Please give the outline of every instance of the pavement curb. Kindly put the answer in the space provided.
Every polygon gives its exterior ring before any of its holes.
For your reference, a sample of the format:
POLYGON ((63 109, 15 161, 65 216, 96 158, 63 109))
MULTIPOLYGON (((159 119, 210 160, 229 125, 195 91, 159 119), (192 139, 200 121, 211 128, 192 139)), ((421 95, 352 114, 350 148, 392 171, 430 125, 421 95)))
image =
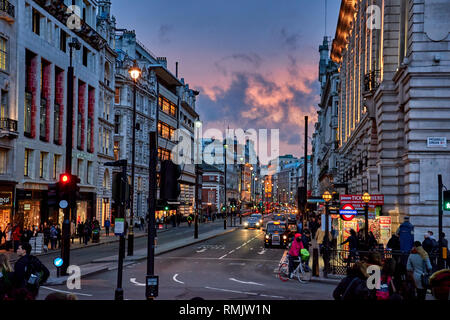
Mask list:
POLYGON ((339 279, 326 278, 318 277, 312 277, 311 280, 311 282, 315 282, 324 283, 328 284, 337 285, 339 284, 341 280, 339 279))

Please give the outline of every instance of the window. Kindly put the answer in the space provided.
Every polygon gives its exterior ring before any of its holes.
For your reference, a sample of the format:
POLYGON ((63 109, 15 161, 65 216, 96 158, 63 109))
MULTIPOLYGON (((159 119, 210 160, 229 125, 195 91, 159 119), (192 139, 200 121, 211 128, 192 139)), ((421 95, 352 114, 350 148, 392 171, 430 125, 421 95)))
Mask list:
POLYGON ((87 166, 86 178, 86 182, 87 184, 91 184, 92 183, 91 180, 92 163, 91 161, 88 161, 87 166))
POLYGON ((60 50, 64 52, 67 52, 67 33, 65 31, 61 30, 60 31, 60 50))
POLYGON ((39 177, 45 179, 46 177, 46 169, 45 171, 46 163, 47 153, 43 152, 40 152, 40 160, 39 173, 39 177))
POLYGON ((33 9, 32 10, 32 30, 35 34, 40 35, 41 15, 37 10, 33 9))
POLYGON ((60 120, 60 105, 56 103, 54 105, 54 119, 53 123, 54 131, 54 142, 55 144, 59 144, 60 134, 60 124, 59 126, 60 120))
POLYGON ((115 104, 120 104, 120 99, 121 89, 118 87, 116 87, 115 90, 115 104))
POLYGON ((171 151, 160 147, 158 149, 158 159, 161 160, 170 160, 171 158, 171 151))
POLYGON ((163 122, 159 121, 158 124, 158 134, 162 137, 166 139, 171 140, 175 131, 176 130, 172 127, 168 125, 163 122))
POLYGON ((4 38, 0 37, 0 69, 7 71, 8 69, 8 55, 7 40, 4 38))
POLYGON ((8 91, 1 90, 0 110, 0 119, 4 119, 9 118, 8 101, 8 91))
POLYGON ((118 161, 120 157, 120 142, 118 141, 114 141, 114 157, 115 161, 118 161))
POLYGON ((105 131, 105 154, 109 154, 110 140, 110 136, 109 131, 105 131))
POLYGON ((6 149, 0 149, 0 174, 6 174, 7 172, 7 160, 8 150, 6 149))
POLYGON ((88 62, 89 50, 85 47, 83 47, 83 53, 82 62, 85 67, 89 66, 88 65, 88 62))
POLYGON ((159 96, 159 108, 165 113, 170 115, 174 117, 176 117, 177 113, 177 106, 164 97, 163 96, 159 96))
POLYGON ((46 141, 46 133, 47 113, 47 101, 45 98, 41 98, 40 111, 40 139, 44 141, 46 141))
POLYGON ((32 150, 28 149, 25 149, 24 164, 24 176, 25 176, 29 177, 30 169, 31 162, 32 150))
POLYGON ((88 117, 87 122, 87 147, 88 151, 90 151, 92 147, 92 141, 91 137, 92 131, 92 118, 90 117, 88 117))
POLYGON ((53 168, 53 179, 57 179, 58 175, 59 171, 60 173, 60 168, 59 170, 61 156, 56 154, 54 155, 53 168))
POLYGON ((24 134, 28 136, 31 136, 31 112, 32 98, 32 94, 29 92, 25 92, 25 97, 24 116, 24 134))
POLYGON ((115 134, 119 134, 120 128, 120 115, 115 115, 114 122, 114 132, 115 134))
POLYGON ((82 171, 83 161, 84 160, 78 159, 77 164, 77 175, 81 180, 82 175, 83 177, 82 171))

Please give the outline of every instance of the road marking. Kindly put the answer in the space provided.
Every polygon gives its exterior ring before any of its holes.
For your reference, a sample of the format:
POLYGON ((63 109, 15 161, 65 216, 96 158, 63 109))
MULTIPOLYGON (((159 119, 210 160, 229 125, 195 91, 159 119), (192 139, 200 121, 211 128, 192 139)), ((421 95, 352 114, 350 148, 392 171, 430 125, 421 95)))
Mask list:
POLYGON ((227 256, 228 255, 235 252, 237 250, 238 250, 249 243, 250 242, 259 237, 255 236, 255 237, 249 240, 240 246, 232 250, 226 254, 222 256, 219 258, 218 259, 220 260, 227 256))
POLYGON ((130 282, 138 286, 145 286, 145 283, 140 283, 136 281, 136 278, 130 278, 130 282))
POLYGON ((204 248, 200 250, 195 251, 198 253, 201 253, 207 250, 208 249, 204 248))
POLYGON ((276 298, 285 299, 285 297, 280 296, 266 295, 262 294, 259 296, 263 297, 276 298))
POLYGON ((178 274, 175 274, 173 277, 173 279, 174 281, 179 283, 184 284, 184 282, 182 282, 178 280, 177 280, 176 276, 177 278, 178 274))
POLYGON ((285 297, 279 296, 267 295, 250 292, 245 292, 233 290, 218 288, 209 287, 205 287, 205 289, 215 290, 219 291, 235 293, 240 294, 244 294, 249 295, 258 296, 258 295, 262 297, 276 298, 285 299, 285 297))
POLYGON ((229 265, 236 265, 243 266, 247 264, 243 263, 229 263, 229 265))
POLYGON ((40 287, 51 291, 52 291, 64 293, 69 294, 73 294, 77 295, 86 296, 92 297, 93 296, 92 294, 88 294, 73 292, 65 291, 52 288, 46 287, 47 286, 42 286, 40 287))
POLYGON ((264 249, 263 247, 262 251, 258 252, 259 255, 261 255, 265 253, 266 251, 265 247, 264 249))
POLYGON ((265 285, 263 284, 262 284, 254 282, 247 282, 238 280, 234 278, 229 278, 229 280, 244 284, 256 285, 263 286, 265 285))

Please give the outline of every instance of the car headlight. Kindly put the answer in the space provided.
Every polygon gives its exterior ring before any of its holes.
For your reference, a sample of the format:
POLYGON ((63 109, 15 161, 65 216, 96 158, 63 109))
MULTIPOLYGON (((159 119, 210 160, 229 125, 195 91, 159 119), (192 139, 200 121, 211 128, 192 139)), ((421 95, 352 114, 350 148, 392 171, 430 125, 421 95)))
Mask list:
POLYGON ((257 223, 255 224, 258 226, 261 224, 257 223))
POLYGON ((265 238, 268 239, 271 237, 268 235, 266 235, 265 238))
POLYGON ((286 235, 285 235, 283 235, 283 239, 285 239, 286 241, 287 237, 286 235))

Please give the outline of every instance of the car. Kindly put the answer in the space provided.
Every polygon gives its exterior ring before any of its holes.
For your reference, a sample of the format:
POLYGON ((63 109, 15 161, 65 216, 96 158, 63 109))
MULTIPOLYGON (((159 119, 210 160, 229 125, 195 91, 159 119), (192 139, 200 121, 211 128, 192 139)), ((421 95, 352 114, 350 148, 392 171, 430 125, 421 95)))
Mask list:
POLYGON ((287 216, 288 223, 295 223, 297 222, 297 218, 296 214, 292 214, 292 213, 287 216))
POLYGON ((284 214, 276 213, 278 214, 274 214, 272 218, 273 221, 279 221, 286 222, 286 216, 284 214))
POLYGON ((287 228, 287 229, 289 233, 288 238, 290 242, 293 238, 294 238, 295 234, 299 232, 298 230, 298 226, 296 222, 295 223, 289 222, 288 221, 287 228))
POLYGON ((289 240, 289 233, 286 227, 286 223, 278 221, 271 221, 267 223, 265 230, 264 243, 266 248, 270 246, 279 246, 284 248, 288 246, 289 240))
POLYGON ((261 214, 252 214, 251 217, 253 217, 257 218, 260 224, 261 227, 263 224, 263 218, 261 214))
POLYGON ((251 228, 255 228, 259 229, 261 226, 261 225, 259 221, 256 217, 252 217, 252 216, 248 218, 247 221, 244 222, 244 227, 247 229, 251 228))

